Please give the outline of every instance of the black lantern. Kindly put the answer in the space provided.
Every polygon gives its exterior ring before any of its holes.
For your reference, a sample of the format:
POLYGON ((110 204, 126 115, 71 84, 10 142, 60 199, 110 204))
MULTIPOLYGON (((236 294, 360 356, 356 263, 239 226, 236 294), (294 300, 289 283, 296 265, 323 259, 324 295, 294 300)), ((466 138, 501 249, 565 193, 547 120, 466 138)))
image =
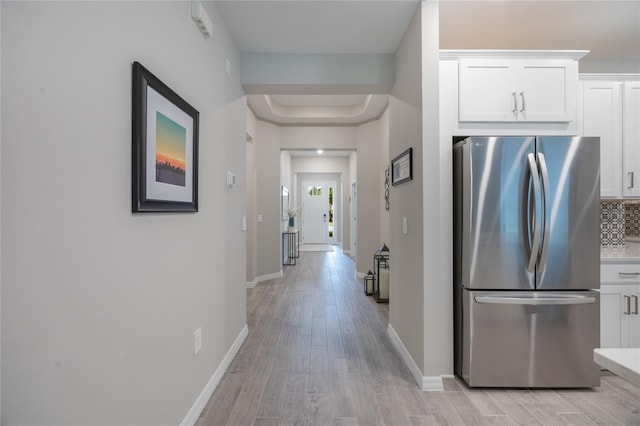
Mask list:
POLYGON ((364 294, 368 296, 373 294, 374 290, 375 276, 374 274, 370 269, 364 277, 364 294))
POLYGON ((389 303, 389 262, 390 254, 389 249, 384 243, 374 254, 373 258, 374 262, 375 279, 374 284, 374 289, 373 296, 377 303, 389 303))

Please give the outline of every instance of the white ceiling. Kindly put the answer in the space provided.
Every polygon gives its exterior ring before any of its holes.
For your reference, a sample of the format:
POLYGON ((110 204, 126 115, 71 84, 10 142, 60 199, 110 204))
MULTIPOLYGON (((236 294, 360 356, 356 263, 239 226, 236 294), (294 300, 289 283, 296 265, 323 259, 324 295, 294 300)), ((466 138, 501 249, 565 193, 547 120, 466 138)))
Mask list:
MULTIPOLYGON (((523 49, 590 50, 585 60, 615 63, 640 63, 640 0, 614 1, 610 0, 556 1, 539 0, 529 1, 440 0, 440 48, 445 49, 523 49)), ((241 53, 353 54, 394 53, 417 6, 419 0, 369 0, 365 1, 335 0, 320 0, 253 1, 236 0, 216 2, 227 24, 241 53)), ((365 121, 380 114, 386 106, 386 97, 379 96, 376 102, 369 102, 369 108, 380 108, 354 114, 359 105, 367 105, 363 97, 341 96, 273 96, 269 99, 263 96, 253 95, 248 97, 250 106, 258 116, 268 121, 284 124, 352 123, 365 121)))
POLYGON ((603 0, 573 1, 539 1, 444 1, 440 3, 440 45, 442 49, 541 49, 564 50, 591 50, 585 60, 609 61, 613 62, 628 61, 640 62, 640 1, 625 0, 621 1, 603 0))
POLYGON ((418 0, 397 0, 391 1, 373 0, 363 1, 309 0, 253 1, 235 0, 217 2, 218 8, 229 25, 233 38, 241 52, 263 53, 340 54, 360 53, 364 54, 385 53, 394 53, 417 6, 418 0))

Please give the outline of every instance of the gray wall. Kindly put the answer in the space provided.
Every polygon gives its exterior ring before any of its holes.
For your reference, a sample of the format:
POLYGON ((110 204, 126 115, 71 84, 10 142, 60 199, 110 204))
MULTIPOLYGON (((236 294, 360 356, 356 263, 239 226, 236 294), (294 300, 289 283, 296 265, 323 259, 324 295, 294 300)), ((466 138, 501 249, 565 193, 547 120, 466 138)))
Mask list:
POLYGON ((257 179, 256 188, 257 195, 256 213, 262 215, 264 222, 256 224, 257 230, 256 236, 257 240, 256 254, 257 260, 257 274, 258 278, 280 273, 282 269, 281 254, 282 235, 281 231, 283 224, 281 217, 281 205, 280 144, 280 127, 257 120, 256 125, 256 136, 254 140, 256 156, 257 179))
POLYGON ((357 212, 357 243, 356 270, 360 273, 366 273, 372 266, 372 258, 373 254, 383 242, 379 233, 381 226, 381 212, 384 208, 384 201, 381 197, 380 187, 383 183, 384 175, 384 167, 380 149, 381 127, 379 121, 373 121, 357 127, 357 161, 357 188, 358 192, 357 199, 358 203, 357 212))
POLYGON ((390 299, 389 316, 390 323, 402 341, 419 368, 424 372, 424 301, 425 295, 423 271, 423 207, 422 203, 423 191, 422 178, 423 174, 422 159, 422 83, 423 79, 421 58, 422 54, 422 26, 421 7, 419 5, 396 52, 396 83, 393 88, 389 106, 389 125, 390 139, 389 156, 393 158, 409 148, 413 148, 413 180, 391 188, 390 226, 390 299), (408 223, 408 234, 402 234, 402 220, 405 216, 408 223))
MULTIPOLYGON (((389 150, 390 146, 389 113, 389 109, 387 108, 382 115, 380 119, 380 141, 379 148, 382 171, 390 167, 390 157, 389 150)), ((382 242, 390 242, 390 212, 384 208, 385 191, 384 180, 384 173, 381 177, 382 181, 380 188, 379 198, 382 202, 380 225, 380 238, 382 242)))
POLYGON ((237 73, 225 74, 225 61, 228 57, 232 70, 238 70, 237 52, 213 3, 207 5, 214 27, 214 37, 204 40, 190 17, 190 2, 2 2, 2 64, 2 191, 2 424, 180 424, 246 324, 244 238, 240 225, 245 203, 245 102, 237 73), (200 211, 195 214, 131 214, 131 63, 137 59, 200 111, 200 211), (202 326, 202 351, 193 356, 193 330, 202 326), (225 170, 233 170, 240 179, 235 189, 225 189, 225 170))
POLYGON ((257 171, 254 140, 255 134, 255 117, 251 111, 247 109, 247 133, 246 154, 246 220, 247 224, 246 231, 246 242, 247 246, 246 255, 246 278, 247 284, 252 285, 257 276, 257 260, 256 256, 257 246, 256 229, 257 225, 256 220, 257 214, 256 210, 257 198, 256 190, 257 186, 257 171))
POLYGON ((396 80, 389 107, 390 158, 394 157, 409 147, 413 147, 413 181, 392 188, 389 231, 391 244, 390 299, 390 323, 425 377, 438 377, 453 372, 451 270, 452 266, 451 229, 451 142, 440 139, 438 74, 439 70, 438 3, 422 2, 418 8, 396 53, 396 80), (408 219, 408 234, 402 232, 402 217, 408 219))
POLYGON ((439 4, 435 2, 423 2, 421 7, 422 11, 422 73, 423 77, 422 92, 423 154, 423 186, 424 258, 422 263, 424 279, 424 376, 435 377, 445 374, 453 374, 453 354, 452 269, 452 140, 440 140, 439 93, 439 4))

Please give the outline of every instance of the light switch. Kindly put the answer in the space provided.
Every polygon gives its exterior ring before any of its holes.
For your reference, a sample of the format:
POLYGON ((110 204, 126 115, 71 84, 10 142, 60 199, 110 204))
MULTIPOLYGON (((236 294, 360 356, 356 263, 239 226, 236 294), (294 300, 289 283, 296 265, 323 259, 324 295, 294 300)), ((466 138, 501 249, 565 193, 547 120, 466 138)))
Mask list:
POLYGON ((242 231, 246 231, 247 229, 247 220, 246 216, 243 216, 242 219, 242 231))
POLYGON ((263 218, 262 214, 258 214, 257 218, 258 222, 258 223, 262 223, 263 222, 263 218))
POLYGON ((402 220, 403 234, 407 234, 408 232, 408 224, 406 216, 405 218, 404 216, 402 220))

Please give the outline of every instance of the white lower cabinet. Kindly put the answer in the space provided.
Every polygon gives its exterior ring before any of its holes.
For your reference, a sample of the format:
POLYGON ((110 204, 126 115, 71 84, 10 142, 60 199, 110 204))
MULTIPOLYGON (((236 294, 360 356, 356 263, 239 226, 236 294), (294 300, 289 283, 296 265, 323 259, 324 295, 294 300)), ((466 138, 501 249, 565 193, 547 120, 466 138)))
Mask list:
POLYGON ((602 265, 601 272, 602 281, 600 290, 601 296, 601 348, 613 348, 640 347, 640 265, 626 264, 608 264, 602 265))

